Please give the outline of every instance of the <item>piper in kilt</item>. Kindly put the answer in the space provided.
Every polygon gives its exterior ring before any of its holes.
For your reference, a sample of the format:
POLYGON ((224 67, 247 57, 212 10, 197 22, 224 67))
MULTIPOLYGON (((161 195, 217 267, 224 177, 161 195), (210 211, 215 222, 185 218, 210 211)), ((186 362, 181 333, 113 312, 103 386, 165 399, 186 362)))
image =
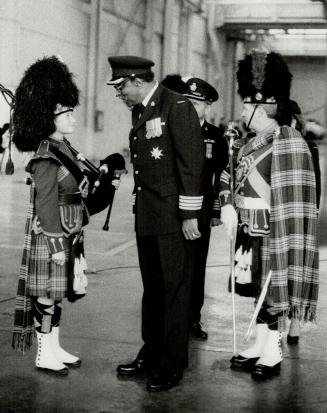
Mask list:
MULTIPOLYGON (((78 357, 63 350, 59 343, 59 328, 62 308, 61 303, 66 296, 72 303, 86 294, 87 279, 84 272, 86 268, 83 245, 83 227, 89 222, 89 213, 99 212, 105 205, 100 209, 92 205, 88 180, 64 136, 74 131, 73 108, 79 104, 79 92, 66 65, 54 57, 48 57, 37 61, 28 68, 16 91, 13 119, 14 125, 14 142, 19 150, 34 153, 25 169, 31 175, 30 198, 25 229, 24 248, 18 284, 13 335, 13 347, 24 351, 31 346, 34 331, 36 331, 38 346, 36 361, 36 368, 66 376, 69 367, 80 367, 81 361, 78 357)), ((103 185, 108 185, 107 177, 103 185)))
POLYGON ((285 62, 279 54, 254 51, 240 62, 237 74, 240 95, 244 102, 242 115, 256 135, 239 150, 235 171, 234 206, 232 206, 228 171, 222 173, 220 198, 222 206, 221 219, 231 238, 237 226, 235 263, 236 291, 242 295, 252 295, 257 301, 268 275, 270 278, 267 294, 257 317, 256 336, 254 344, 231 359, 231 367, 250 371, 254 379, 265 379, 279 372, 282 359, 281 343, 281 333, 285 328, 287 317, 304 321, 314 321, 316 317, 316 310, 318 291, 318 260, 316 186, 312 158, 306 142, 298 131, 288 126, 291 122, 292 113, 289 98, 291 75, 285 62))

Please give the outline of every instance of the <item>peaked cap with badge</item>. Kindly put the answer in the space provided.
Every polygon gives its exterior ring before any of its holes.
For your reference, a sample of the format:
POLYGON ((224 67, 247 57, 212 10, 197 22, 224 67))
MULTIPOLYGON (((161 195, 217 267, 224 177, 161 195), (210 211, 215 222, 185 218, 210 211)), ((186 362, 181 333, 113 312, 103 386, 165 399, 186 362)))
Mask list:
POLYGON ((206 81, 196 77, 185 77, 183 79, 187 86, 187 92, 183 93, 186 97, 197 100, 204 101, 214 102, 218 100, 219 96, 217 90, 206 81))
POLYGON ((142 75, 152 72, 151 67, 154 66, 154 62, 148 59, 142 57, 136 56, 130 56, 112 56, 107 59, 112 69, 112 78, 106 83, 109 85, 118 85, 124 81, 126 77, 133 78, 137 77, 138 75, 142 75))

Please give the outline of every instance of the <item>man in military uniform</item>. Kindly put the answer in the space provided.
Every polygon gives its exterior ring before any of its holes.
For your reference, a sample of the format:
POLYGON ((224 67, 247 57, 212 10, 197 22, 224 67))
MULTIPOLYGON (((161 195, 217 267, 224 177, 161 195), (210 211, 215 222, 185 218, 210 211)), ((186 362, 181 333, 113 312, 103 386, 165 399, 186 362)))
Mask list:
POLYGON ((201 237, 195 241, 189 244, 190 253, 187 259, 189 272, 192 273, 193 283, 192 288, 190 330, 193 336, 205 340, 208 336, 207 332, 203 330, 201 323, 201 311, 204 301, 205 272, 211 232, 211 226, 218 225, 220 216, 219 189, 220 174, 224 170, 228 162, 228 148, 227 143, 223 135, 223 130, 207 122, 206 118, 208 117, 212 103, 218 100, 219 96, 215 88, 205 81, 199 78, 194 77, 184 78, 186 86, 186 90, 183 94, 189 98, 196 110, 200 121, 202 134, 202 144, 205 149, 205 164, 202 184, 204 199, 201 214, 199 220, 199 229, 201 233, 201 237))
POLYGON ((263 50, 254 50, 239 62, 237 72, 238 92, 244 102, 242 116, 255 135, 239 150, 234 172, 235 186, 231 195, 231 167, 222 173, 220 198, 222 206, 221 211, 221 220, 225 226, 229 237, 233 239, 237 228, 235 263, 235 291, 242 295, 249 295, 254 297, 257 304, 253 319, 256 323, 256 336, 253 344, 231 358, 231 368, 250 372, 253 379, 264 380, 279 374, 283 358, 281 343, 282 332, 285 331, 287 317, 303 322, 315 321, 319 285, 317 227, 316 183, 312 159, 309 149, 300 132, 290 126, 294 113, 290 100, 290 92, 292 76, 282 56, 274 52, 267 53, 263 50))
POLYGON ((159 391, 168 389, 180 381, 188 361, 188 323, 191 279, 185 270, 186 240, 194 240, 201 236, 198 227, 197 218, 202 205, 201 182, 204 155, 199 120, 193 106, 188 100, 158 84, 151 69, 153 62, 136 56, 115 56, 108 59, 112 69, 112 79, 107 83, 114 86, 118 96, 128 107, 132 107, 132 128, 129 136, 131 157, 134 169, 135 188, 133 192, 136 236, 140 267, 144 289, 142 303, 142 336, 144 344, 135 360, 131 363, 117 366, 118 374, 131 376, 149 372, 147 387, 148 391, 159 391))

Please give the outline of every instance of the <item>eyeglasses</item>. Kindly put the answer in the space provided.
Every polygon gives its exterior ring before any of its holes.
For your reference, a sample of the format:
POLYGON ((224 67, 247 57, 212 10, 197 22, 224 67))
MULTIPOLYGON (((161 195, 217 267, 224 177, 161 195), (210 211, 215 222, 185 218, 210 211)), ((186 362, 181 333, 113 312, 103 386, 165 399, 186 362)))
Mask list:
POLYGON ((115 86, 114 87, 117 92, 121 93, 123 89, 127 83, 129 80, 130 82, 130 78, 128 77, 126 77, 119 85, 115 86))

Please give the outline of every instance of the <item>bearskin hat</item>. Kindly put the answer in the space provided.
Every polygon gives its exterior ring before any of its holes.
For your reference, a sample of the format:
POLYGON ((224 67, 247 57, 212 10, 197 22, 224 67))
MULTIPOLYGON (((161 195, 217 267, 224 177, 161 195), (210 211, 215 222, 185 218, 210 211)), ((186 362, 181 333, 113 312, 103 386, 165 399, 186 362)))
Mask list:
POLYGON ((41 140, 46 139, 55 131, 54 114, 57 104, 68 107, 76 107, 79 103, 79 91, 73 79, 73 76, 66 65, 56 57, 52 56, 38 60, 27 69, 15 93, 15 102, 13 114, 13 141, 19 151, 32 151, 37 149, 41 140))
POLYGON ((169 74, 171 75, 167 75, 162 81, 161 84, 167 88, 175 92, 182 94, 186 93, 188 87, 184 81, 182 79, 181 75, 177 74, 169 74))
POLYGON ((275 103, 289 101, 292 76, 286 63, 280 54, 273 52, 269 53, 257 50, 253 50, 250 54, 246 55, 244 59, 239 62, 237 74, 238 88, 238 92, 244 102, 257 104, 264 103, 275 103))

